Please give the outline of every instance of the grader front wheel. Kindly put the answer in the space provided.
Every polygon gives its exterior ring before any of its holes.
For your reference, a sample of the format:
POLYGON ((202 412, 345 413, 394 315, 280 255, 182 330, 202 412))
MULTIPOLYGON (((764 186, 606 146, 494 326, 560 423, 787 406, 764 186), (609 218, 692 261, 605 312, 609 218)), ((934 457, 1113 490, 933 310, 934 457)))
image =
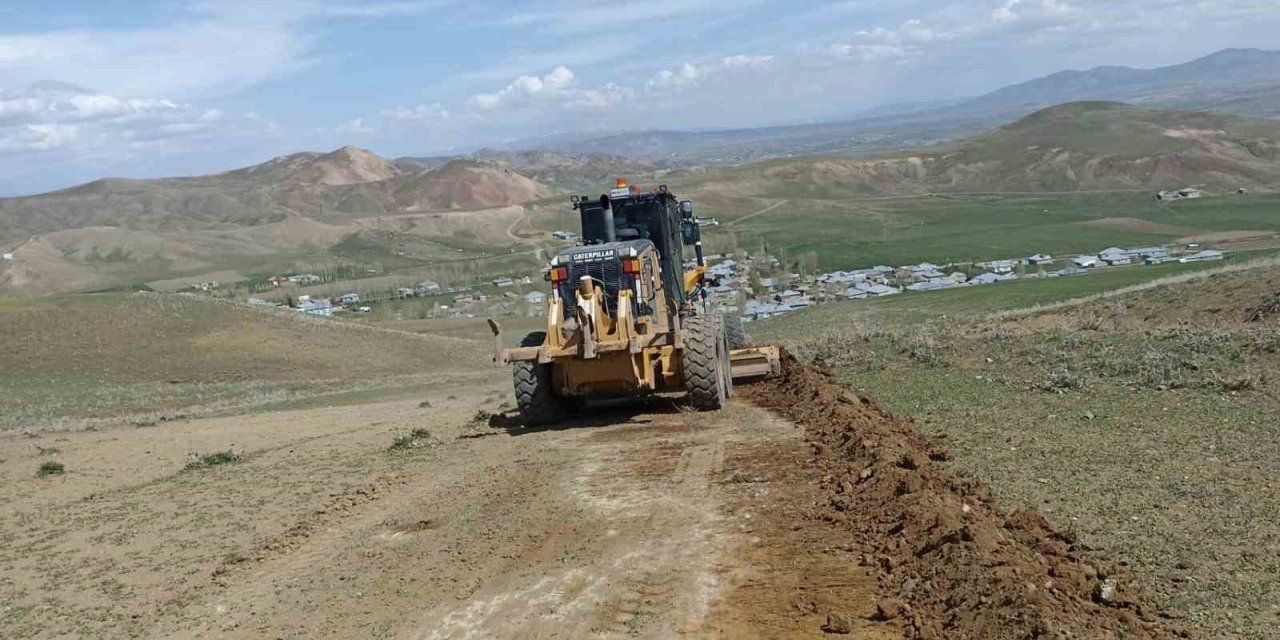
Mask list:
POLYGON ((731 379, 727 341, 723 331, 723 325, 719 318, 707 315, 686 318, 684 322, 685 333, 682 354, 682 366, 685 384, 690 404, 700 410, 718 410, 725 405, 730 394, 731 379))
MULTIPOLYGON (((553 390, 551 365, 534 362, 522 361, 513 364, 513 378, 517 407, 523 424, 527 426, 537 426, 553 424, 565 418, 565 401, 554 394, 553 390)), ((545 332, 532 332, 521 341, 521 347, 540 346, 545 338, 545 332)))

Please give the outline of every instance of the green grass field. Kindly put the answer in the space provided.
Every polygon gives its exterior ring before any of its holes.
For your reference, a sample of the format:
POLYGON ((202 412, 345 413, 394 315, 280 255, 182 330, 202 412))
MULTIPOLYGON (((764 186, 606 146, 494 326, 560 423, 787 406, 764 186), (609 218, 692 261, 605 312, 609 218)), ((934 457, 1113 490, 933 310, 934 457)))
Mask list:
POLYGON ((1101 556, 1129 560, 1143 578, 1143 589, 1169 610, 1200 626, 1206 637, 1274 638, 1274 604, 1280 596, 1280 565, 1268 550, 1280 534, 1280 496, 1274 482, 1280 475, 1280 432, 1273 417, 1280 407, 1280 318, 1272 314, 1247 322, 1249 309, 1271 309, 1280 275, 1274 258, 1252 261, 1235 261, 1120 268, 1062 279, 1036 280, 831 304, 746 326, 753 338, 783 342, 798 356, 832 365, 840 379, 896 415, 915 420, 919 431, 939 437, 954 452, 953 469, 989 482, 1005 504, 1036 508, 1057 524, 1075 531, 1101 556), (1047 311, 1033 309, 1067 301, 1047 311))
MULTIPOLYGON (((726 235, 735 235, 734 243, 752 250, 767 245, 771 253, 796 257, 809 252, 815 252, 823 269, 860 268, 878 264, 899 265, 927 261, 939 263, 1021 257, 1043 252, 1055 255, 1093 253, 1110 246, 1162 245, 1196 233, 1240 230, 1280 232, 1280 194, 1228 195, 1160 205, 1149 191, 1119 191, 1066 194, 950 194, 890 199, 793 199, 773 210, 732 225, 709 230, 708 243, 723 242, 726 235)), ((731 222, 778 201, 715 196, 699 208, 705 214, 731 222)))

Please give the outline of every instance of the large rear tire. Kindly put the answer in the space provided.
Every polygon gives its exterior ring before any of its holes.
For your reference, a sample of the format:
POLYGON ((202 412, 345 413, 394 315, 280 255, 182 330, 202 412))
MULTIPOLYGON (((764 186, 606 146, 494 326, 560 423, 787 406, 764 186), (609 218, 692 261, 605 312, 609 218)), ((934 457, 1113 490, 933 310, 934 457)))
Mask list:
MULTIPOLYGON (((562 420, 565 416, 565 405, 562 399, 554 395, 552 379, 552 365, 526 361, 513 363, 513 378, 517 407, 523 424, 530 427, 553 424, 562 420)), ((545 340, 545 332, 531 332, 521 342, 521 347, 541 346, 545 340)))
POLYGON ((700 410, 719 410, 727 403, 731 381, 727 344, 720 319, 713 316, 690 316, 684 319, 684 346, 681 357, 684 380, 690 405, 700 410))
POLYGON ((744 329, 742 321, 740 316, 735 313, 724 315, 724 327, 729 349, 736 349, 745 347, 750 344, 749 339, 744 329))

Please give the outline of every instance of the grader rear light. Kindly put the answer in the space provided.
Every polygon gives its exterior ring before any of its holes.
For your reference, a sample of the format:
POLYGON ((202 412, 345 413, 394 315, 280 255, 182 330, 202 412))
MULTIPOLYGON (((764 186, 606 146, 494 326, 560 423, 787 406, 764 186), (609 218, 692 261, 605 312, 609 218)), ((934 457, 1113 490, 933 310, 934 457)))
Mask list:
POLYGON ((553 267, 549 272, 549 280, 553 283, 558 283, 568 279, 568 271, 567 267, 553 267))
POLYGON ((623 273, 630 275, 638 275, 641 270, 639 258, 626 258, 622 260, 623 273))

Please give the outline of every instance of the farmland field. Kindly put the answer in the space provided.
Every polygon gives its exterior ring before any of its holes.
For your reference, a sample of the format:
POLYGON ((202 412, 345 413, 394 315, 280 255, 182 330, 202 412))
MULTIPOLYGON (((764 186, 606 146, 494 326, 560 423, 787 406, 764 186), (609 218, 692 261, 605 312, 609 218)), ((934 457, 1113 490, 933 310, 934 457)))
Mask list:
MULTIPOLYGON (((815 252, 823 269, 841 269, 923 262, 944 263, 1019 257, 1040 253, 1059 255, 1096 252, 1106 247, 1161 245, 1212 232, 1241 231, 1280 233, 1280 194, 1223 195, 1161 205, 1147 190, 1050 194, 938 194, 922 196, 852 199, 786 199, 786 204, 737 224, 714 228, 706 235, 712 248, 732 244, 751 250, 767 246, 771 253, 797 257, 808 252, 815 252)), ((781 199, 742 198, 710 193, 701 201, 694 199, 701 213, 728 222, 777 204, 781 199)))

